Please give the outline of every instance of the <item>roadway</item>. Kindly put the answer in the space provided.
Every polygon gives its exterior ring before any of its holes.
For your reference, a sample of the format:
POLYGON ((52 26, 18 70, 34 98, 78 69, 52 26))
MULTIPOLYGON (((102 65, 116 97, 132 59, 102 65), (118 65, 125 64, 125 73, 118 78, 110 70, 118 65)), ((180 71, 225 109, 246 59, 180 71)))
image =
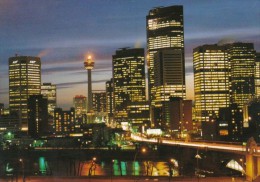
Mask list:
MULTIPOLYGON (((163 144, 179 146, 194 148, 196 148, 208 150, 220 151, 236 153, 245 153, 246 151, 246 146, 242 145, 232 144, 219 143, 209 142, 200 142, 184 141, 172 140, 168 139, 148 138, 142 137, 138 135, 131 134, 131 138, 136 141, 153 143, 157 143, 159 142, 163 144)), ((257 146, 256 152, 255 150, 254 153, 259 154, 260 154, 260 146, 257 146)))

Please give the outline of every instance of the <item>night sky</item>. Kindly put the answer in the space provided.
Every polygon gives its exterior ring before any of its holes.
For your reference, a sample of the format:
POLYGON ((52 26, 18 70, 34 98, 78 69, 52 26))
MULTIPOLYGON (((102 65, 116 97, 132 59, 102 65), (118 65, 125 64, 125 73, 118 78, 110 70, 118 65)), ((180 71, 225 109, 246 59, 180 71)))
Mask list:
POLYGON ((93 90, 105 90, 105 82, 112 77, 112 56, 118 48, 127 47, 139 47, 146 48, 146 16, 151 8, 161 6, 184 5, 184 30, 186 65, 186 75, 187 93, 188 99, 193 99, 192 49, 200 45, 216 43, 220 41, 228 42, 232 41, 249 42, 254 43, 256 51, 260 52, 260 0, 254 0, 170 0, 52 0, 0 0, 0 102, 8 106, 8 58, 16 54, 26 56, 40 56, 42 63, 42 82, 50 82, 57 85, 57 90, 58 106, 66 109, 72 106, 73 97, 76 95, 87 95, 87 73, 83 66, 84 58, 86 54, 91 54, 94 58, 95 62, 95 66, 92 73, 93 85, 93 90))

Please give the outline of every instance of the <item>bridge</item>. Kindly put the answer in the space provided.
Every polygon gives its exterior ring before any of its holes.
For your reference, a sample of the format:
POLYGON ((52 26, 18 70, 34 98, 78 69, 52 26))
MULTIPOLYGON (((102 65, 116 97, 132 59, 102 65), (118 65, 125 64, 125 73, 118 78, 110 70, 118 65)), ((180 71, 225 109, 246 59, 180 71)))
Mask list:
POLYGON ((226 143, 209 142, 203 141, 202 142, 196 141, 181 141, 169 139, 155 138, 149 138, 143 137, 139 135, 131 134, 131 138, 136 141, 142 142, 155 143, 166 145, 176 146, 190 148, 202 149, 214 151, 224 152, 229 153, 233 153, 237 154, 244 155, 246 160, 246 167, 245 171, 246 179, 250 181, 252 181, 256 179, 256 178, 260 176, 260 146, 257 145, 253 138, 250 138, 246 144, 247 145, 239 144, 235 144, 226 142, 226 143))

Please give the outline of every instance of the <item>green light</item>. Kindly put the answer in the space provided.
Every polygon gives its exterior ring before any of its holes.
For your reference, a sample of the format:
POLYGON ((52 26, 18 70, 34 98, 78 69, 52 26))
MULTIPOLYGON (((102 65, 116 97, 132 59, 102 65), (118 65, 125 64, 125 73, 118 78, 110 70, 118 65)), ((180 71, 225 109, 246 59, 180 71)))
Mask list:
POLYGON ((138 162, 136 161, 134 162, 133 163, 133 175, 139 175, 139 173, 140 167, 138 162))
POLYGON ((122 161, 121 164, 121 169, 122 175, 126 175, 127 173, 126 169, 127 163, 122 161))
POLYGON ((39 160, 39 170, 41 174, 46 174, 46 165, 45 164, 46 162, 44 157, 40 157, 39 160))
POLYGON ((118 160, 114 160, 113 164, 113 168, 114 174, 115 176, 119 176, 120 174, 120 170, 118 164, 118 160))

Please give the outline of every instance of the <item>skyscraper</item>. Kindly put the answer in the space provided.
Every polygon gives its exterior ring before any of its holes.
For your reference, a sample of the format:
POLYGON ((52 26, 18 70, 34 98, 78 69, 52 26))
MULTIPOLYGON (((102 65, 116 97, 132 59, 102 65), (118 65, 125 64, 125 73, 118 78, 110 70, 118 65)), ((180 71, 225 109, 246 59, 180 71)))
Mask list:
POLYGON ((112 126, 114 125, 113 119, 114 113, 114 97, 113 80, 111 77, 111 80, 106 82, 106 102, 107 120, 108 124, 112 126))
POLYGON ((106 92, 104 91, 99 91, 95 90, 97 91, 93 91, 92 96, 93 102, 92 100, 93 104, 93 110, 96 112, 106 112, 106 92))
POLYGON ((218 116, 219 108, 224 108, 229 107, 230 103, 230 67, 227 51, 225 46, 211 45, 204 45, 198 47, 193 50, 194 79, 195 95, 196 121, 201 122, 210 122, 213 117, 218 116))
POLYGON ((171 128, 170 119, 168 109, 168 103, 171 97, 180 97, 184 100, 186 96, 185 87, 185 71, 183 66, 184 64, 183 52, 181 49, 173 48, 163 48, 159 50, 154 54, 154 87, 156 92, 152 101, 152 121, 153 125, 157 127, 161 126, 162 129, 168 130, 171 128))
POLYGON ((239 43, 234 43, 228 46, 228 53, 231 70, 231 88, 232 92, 231 97, 232 102, 238 104, 238 107, 241 108, 254 96, 255 92, 255 82, 254 78, 255 70, 255 56, 256 52, 255 52, 253 43, 245 43, 237 42, 239 43))
POLYGON ((255 66, 255 95, 258 97, 260 97, 260 53, 258 53, 260 52, 256 53, 255 66))
POLYGON ((93 104, 93 110, 95 113, 96 121, 101 122, 103 122, 104 121, 107 114, 106 113, 106 93, 105 91, 101 91, 100 89, 100 91, 96 90, 97 91, 93 91, 92 96, 93 102, 92 100, 93 104))
POLYGON ((116 51, 116 53, 113 57, 113 69, 114 101, 115 111, 114 116, 117 123, 119 124, 124 121, 127 121, 127 107, 130 102, 136 102, 145 101, 146 98, 145 93, 145 84, 144 49, 142 48, 135 48, 131 49, 125 48, 116 51))
POLYGON ((54 85, 50 83, 43 83, 41 86, 41 93, 46 99, 47 97, 48 103, 48 114, 52 116, 53 118, 54 114, 54 110, 57 105, 56 89, 56 85, 54 85))
MULTIPOLYGON (((155 85, 154 76, 155 75, 154 68, 154 54, 159 50, 163 48, 175 48, 179 50, 182 55, 180 57, 182 63, 181 68, 183 70, 185 69, 184 48, 184 38, 183 15, 183 6, 172 6, 168 7, 158 7, 153 9, 149 11, 149 13, 146 18, 147 36, 147 52, 148 56, 147 60, 148 64, 148 85, 149 97, 152 101, 154 98, 155 92, 154 83, 155 85)), ((184 84, 185 86, 185 80, 183 80, 184 84)))
POLYGON ((75 110, 75 116, 78 120, 78 118, 83 118, 87 113, 87 98, 85 96, 81 95, 76 95, 73 99, 73 103, 75 110))
POLYGON ((44 98, 43 95, 30 95, 28 101, 28 134, 33 137, 36 138, 41 136, 48 133, 48 102, 47 98, 44 98))
POLYGON ((24 131, 28 131, 28 114, 27 107, 28 99, 30 95, 39 95, 41 92, 41 62, 39 57, 22 56, 9 57, 9 102, 10 112, 14 112, 18 114, 20 119, 19 118, 20 129, 24 131))
MULTIPOLYGON (((255 90, 255 82, 254 78, 255 70, 255 51, 252 43, 230 43, 232 44, 218 45, 205 45, 197 47, 193 51, 194 78, 195 98, 196 120, 202 124, 202 132, 214 138, 217 132, 216 129, 216 120, 219 116, 219 109, 223 108, 222 111, 227 110, 224 112, 233 112, 224 114, 233 116, 235 109, 239 112, 248 101, 254 96, 255 90), (211 132, 209 128, 213 128, 211 132)), ((241 134, 242 128, 241 119, 237 118, 232 120, 231 123, 227 122, 229 130, 229 134, 235 141, 239 138, 238 134, 241 134)), ((223 120, 223 115, 222 118, 218 118, 223 120)))

